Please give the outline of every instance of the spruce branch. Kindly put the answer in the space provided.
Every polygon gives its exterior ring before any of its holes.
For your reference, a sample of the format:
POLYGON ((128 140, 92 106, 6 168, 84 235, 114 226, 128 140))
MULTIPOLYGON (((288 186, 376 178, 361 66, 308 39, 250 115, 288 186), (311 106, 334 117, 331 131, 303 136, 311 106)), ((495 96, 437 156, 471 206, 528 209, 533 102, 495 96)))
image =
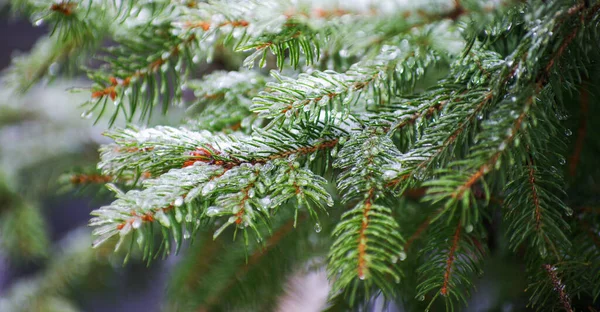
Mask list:
POLYGON ((426 235, 427 243, 420 252, 421 264, 417 272, 421 277, 421 281, 417 287, 417 297, 424 298, 434 290, 428 309, 441 294, 448 310, 454 310, 454 303, 462 301, 464 304, 472 286, 471 278, 475 273, 480 274, 481 262, 485 254, 485 247, 479 241, 481 234, 478 229, 470 225, 464 225, 455 219, 451 226, 441 226, 440 221, 436 222, 437 226, 432 226, 426 235))
MULTIPOLYGON (((593 207, 598 172, 577 166, 594 157, 597 147, 583 148, 596 126, 593 119, 583 115, 569 160, 567 174, 585 173, 585 179, 571 179, 564 184, 561 169, 572 122, 563 117, 574 110, 592 116, 594 93, 580 87, 596 80, 600 10, 599 1, 519 2, 482 3, 475 0, 449 1, 443 5, 375 3, 368 7, 337 2, 247 1, 105 2, 47 2, 17 1, 32 13, 44 13, 64 41, 54 42, 52 53, 36 52, 14 64, 11 77, 26 87, 23 77, 41 78, 54 64, 76 64, 97 46, 78 54, 78 41, 99 34, 116 42, 102 58, 102 68, 87 70, 93 83, 85 116, 112 114, 111 124, 123 113, 128 122, 149 120, 156 107, 183 103, 185 89, 195 93, 181 125, 115 129, 105 134, 115 142, 103 145, 97 170, 78 172, 64 179, 76 185, 105 184, 117 199, 91 213, 95 248, 112 240, 129 253, 138 247, 144 260, 177 251, 194 237, 202 245, 191 245, 175 275, 170 309, 270 310, 289 272, 327 254, 328 277, 332 283, 332 310, 366 306, 381 293, 385 300, 402 300, 406 307, 437 308, 440 303, 450 310, 467 303, 477 275, 482 275, 485 257, 507 247, 524 259, 532 308, 574 310, 599 298, 600 286, 597 212, 573 207, 593 207), (246 68, 192 79, 192 70, 199 62, 211 62, 216 51, 244 52, 246 68), (272 69, 270 78, 255 64, 272 69), (72 31, 81 23, 81 37, 72 31), (317 224, 306 227, 308 217, 317 224), (69 56, 82 56, 72 63, 69 56)), ((231 70, 243 59, 218 58, 231 70)))
POLYGON ((392 278, 397 284, 400 280, 401 275, 396 265, 398 259, 403 260, 407 257, 403 249, 403 239, 398 232, 398 225, 391 215, 391 209, 375 203, 376 199, 385 192, 383 182, 379 180, 382 165, 398 156, 398 152, 389 138, 366 131, 357 136, 352 138, 345 142, 334 165, 342 170, 338 179, 338 189, 343 191, 342 202, 346 204, 358 200, 354 207, 343 214, 333 233, 335 239, 329 255, 329 273, 335 282, 333 286, 335 291, 345 290, 349 292, 350 302, 354 301, 357 289, 362 279, 367 290, 374 285, 380 288, 388 296, 393 293, 393 289, 385 282, 387 278, 392 278))

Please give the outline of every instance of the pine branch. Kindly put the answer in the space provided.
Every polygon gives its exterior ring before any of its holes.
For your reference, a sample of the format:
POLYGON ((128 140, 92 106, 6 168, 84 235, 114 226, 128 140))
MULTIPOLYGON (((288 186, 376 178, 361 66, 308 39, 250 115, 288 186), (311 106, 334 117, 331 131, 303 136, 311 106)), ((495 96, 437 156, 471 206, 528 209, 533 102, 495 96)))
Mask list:
POLYGON ((461 301, 466 304, 466 298, 469 294, 469 290, 472 286, 471 278, 475 273, 479 274, 481 265, 485 252, 485 247, 478 241, 481 236, 479 230, 471 225, 465 225, 453 222, 453 226, 444 226, 437 221, 436 226, 429 227, 430 230, 426 234, 427 242, 420 252, 421 264, 417 271, 421 277, 421 281, 417 288, 417 297, 424 298, 433 291, 435 291, 429 304, 428 310, 440 294, 445 299, 447 310, 454 310, 454 302, 461 301))
MULTIPOLYGON (((326 181, 309 170, 299 167, 296 158, 334 147, 339 142, 338 138, 322 139, 316 138, 303 142, 296 139, 296 146, 272 149, 270 155, 256 154, 243 147, 249 142, 240 142, 239 147, 231 145, 225 151, 213 147, 236 142, 230 141, 213 141, 214 145, 200 143, 205 139, 197 134, 171 128, 162 128, 149 131, 134 132, 130 130, 113 134, 121 139, 125 153, 121 166, 113 167, 115 159, 113 146, 108 157, 102 155, 108 172, 147 171, 158 177, 143 182, 144 191, 133 190, 125 194, 119 193, 117 201, 94 212, 98 217, 90 221, 93 226, 102 226, 94 232, 98 236, 97 245, 120 232, 121 240, 133 229, 139 229, 141 237, 147 237, 152 227, 143 227, 144 223, 158 220, 162 226, 172 228, 177 247, 181 245, 182 231, 180 224, 187 224, 189 232, 194 232, 199 228, 195 218, 230 216, 215 233, 215 238, 231 225, 241 229, 252 228, 260 236, 255 221, 269 218, 271 210, 292 199, 297 201, 296 215, 300 209, 307 209, 313 218, 317 218, 313 205, 323 208, 322 202, 333 205, 332 198, 324 188, 326 181), (166 173, 152 171, 156 155, 171 155, 169 162, 176 168, 166 173), (189 152, 184 148, 198 144, 205 146, 189 152), (150 133, 156 134, 155 138, 151 139, 150 133), (255 195, 263 196, 260 201, 255 195)), ((253 143, 261 142, 267 146, 275 143, 269 136, 275 134, 264 132, 262 141, 255 137, 253 143)), ((151 252, 142 240, 141 247, 151 252)))
POLYGON ((336 238, 331 248, 329 259, 329 274, 335 281, 333 286, 334 291, 347 290, 350 294, 350 303, 354 302, 359 281, 364 279, 364 286, 367 290, 373 285, 379 287, 388 297, 393 291, 385 282, 386 278, 390 277, 399 282, 401 274, 395 264, 399 259, 403 260, 407 257, 403 250, 403 239, 397 231, 398 225, 392 217, 390 209, 374 203, 376 196, 384 192, 383 183, 376 177, 381 176, 380 165, 398 156, 391 141, 385 137, 373 136, 368 132, 363 132, 360 136, 352 138, 341 149, 335 166, 343 170, 339 177, 338 187, 342 192, 342 203, 348 203, 356 199, 360 200, 353 208, 345 212, 333 233, 336 238), (360 151, 360 155, 354 155, 357 147, 360 151))

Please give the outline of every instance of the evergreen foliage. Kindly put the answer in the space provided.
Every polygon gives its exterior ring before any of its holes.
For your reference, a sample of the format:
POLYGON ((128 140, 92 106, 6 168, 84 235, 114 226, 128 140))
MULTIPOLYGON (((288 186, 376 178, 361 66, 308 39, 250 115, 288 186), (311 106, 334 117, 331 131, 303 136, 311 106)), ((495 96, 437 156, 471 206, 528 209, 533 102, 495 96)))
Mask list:
MULTIPOLYGON (((272 309, 289 272, 311 261, 326 262, 331 289, 329 310, 357 309, 378 296, 412 309, 461 309, 466 305, 487 259, 506 248, 524 258, 530 307, 539 310, 581 310, 597 308, 600 291, 600 245, 597 195, 599 173, 594 155, 598 151, 595 83, 599 77, 600 1, 454 1, 409 4, 390 1, 356 3, 295 1, 34 1, 11 1, 13 11, 30 16, 35 24, 46 23, 52 31, 30 54, 18 57, 2 78, 23 91, 44 76, 73 73, 67 68, 83 68, 92 82, 81 114, 111 128, 104 134, 114 142, 101 146, 98 167, 69 179, 77 184, 103 183, 114 195, 114 201, 91 212, 95 247, 111 245, 137 260, 147 261, 176 252, 185 253, 169 290, 169 308, 182 310, 272 309), (174 125, 156 125, 156 115, 181 106, 188 108, 174 125), (215 61, 225 62, 233 71, 216 71, 198 78, 195 71, 215 61), (119 117, 127 121, 126 127, 113 127, 119 117), (107 48, 100 48, 103 38, 112 40, 107 48)), ((26 208, 2 216, 4 224, 20 217, 36 222, 26 208)))

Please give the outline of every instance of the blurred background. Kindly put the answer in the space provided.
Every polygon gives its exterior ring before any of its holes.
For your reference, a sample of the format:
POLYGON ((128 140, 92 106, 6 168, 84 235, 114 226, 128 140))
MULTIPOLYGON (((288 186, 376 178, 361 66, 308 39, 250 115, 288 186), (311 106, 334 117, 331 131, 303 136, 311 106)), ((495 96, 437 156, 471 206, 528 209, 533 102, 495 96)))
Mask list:
MULTIPOLYGON (((165 291, 166 268, 177 258, 172 257, 165 261, 154 261, 148 269, 145 264, 132 262, 124 266, 118 259, 89 259, 96 256, 91 249, 91 229, 86 226, 92 209, 110 201, 107 192, 78 192, 64 188, 67 183, 59 183, 60 177, 76 168, 93 165, 97 160, 97 145, 107 141, 100 135, 105 125, 93 126, 91 121, 81 117, 81 111, 78 107, 87 95, 67 92, 69 87, 86 85, 81 81, 66 81, 56 80, 51 84, 36 85, 24 96, 15 96, 6 83, 0 83, 0 311, 7 311, 7 301, 39 300, 38 311, 160 311, 165 291)), ((0 6, 0 71, 5 71, 13 57, 29 51, 40 37, 49 32, 45 27, 33 27, 30 21, 12 17, 7 8, 0 6)))

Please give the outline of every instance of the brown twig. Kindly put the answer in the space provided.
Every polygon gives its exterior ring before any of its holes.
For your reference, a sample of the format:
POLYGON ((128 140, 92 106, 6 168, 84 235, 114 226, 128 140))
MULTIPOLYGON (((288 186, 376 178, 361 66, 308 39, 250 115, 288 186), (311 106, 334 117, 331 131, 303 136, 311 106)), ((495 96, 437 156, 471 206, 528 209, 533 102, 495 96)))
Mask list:
POLYGON ((455 254, 458 248, 459 243, 460 239, 461 229, 461 224, 459 223, 457 227, 453 237, 452 244, 450 247, 447 260, 446 261, 446 267, 444 275, 443 284, 440 293, 446 297, 449 293, 449 287, 453 264, 456 258, 455 254))

